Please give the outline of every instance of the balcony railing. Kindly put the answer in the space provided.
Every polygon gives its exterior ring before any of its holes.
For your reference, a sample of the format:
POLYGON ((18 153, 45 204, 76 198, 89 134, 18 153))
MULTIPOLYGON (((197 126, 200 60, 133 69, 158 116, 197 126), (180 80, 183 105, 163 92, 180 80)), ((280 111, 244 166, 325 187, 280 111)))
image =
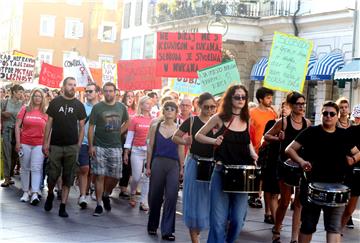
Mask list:
POLYGON ((162 2, 152 6, 153 12, 150 19, 151 24, 157 24, 171 21, 184 19, 209 14, 214 15, 217 10, 224 16, 247 18, 256 18, 268 16, 288 16, 293 14, 293 11, 290 11, 290 3, 294 0, 272 1, 263 1, 255 0, 251 1, 247 0, 243 1, 224 1, 204 0, 194 1, 196 2, 184 1, 176 1, 176 6, 162 2))

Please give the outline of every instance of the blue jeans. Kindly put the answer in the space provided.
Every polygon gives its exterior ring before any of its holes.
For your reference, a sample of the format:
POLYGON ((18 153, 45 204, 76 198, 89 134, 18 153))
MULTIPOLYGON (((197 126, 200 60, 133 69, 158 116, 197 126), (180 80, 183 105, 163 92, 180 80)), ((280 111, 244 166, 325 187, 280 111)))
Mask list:
POLYGON ((210 186, 210 229, 207 242, 210 243, 218 243, 227 242, 231 243, 235 241, 238 237, 244 224, 247 212, 248 203, 247 203, 248 193, 227 193, 223 192, 222 187, 222 172, 223 166, 216 165, 211 179, 210 186), (229 221, 229 227, 227 226, 229 221))

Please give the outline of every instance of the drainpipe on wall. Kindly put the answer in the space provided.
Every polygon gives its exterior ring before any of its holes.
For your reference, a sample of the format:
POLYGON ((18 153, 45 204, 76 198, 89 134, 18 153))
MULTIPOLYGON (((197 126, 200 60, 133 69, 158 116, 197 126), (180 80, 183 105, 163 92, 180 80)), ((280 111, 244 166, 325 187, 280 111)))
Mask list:
POLYGON ((296 23, 297 15, 300 10, 301 1, 299 0, 298 1, 297 8, 292 18, 292 22, 294 27, 294 35, 297 36, 298 36, 299 33, 297 24, 296 23))

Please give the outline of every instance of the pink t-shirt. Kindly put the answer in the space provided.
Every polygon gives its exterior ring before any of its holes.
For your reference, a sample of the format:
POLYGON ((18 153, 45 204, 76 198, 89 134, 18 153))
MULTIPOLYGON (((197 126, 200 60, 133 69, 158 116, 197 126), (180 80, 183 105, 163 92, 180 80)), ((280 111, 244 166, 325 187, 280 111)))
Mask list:
POLYGON ((43 144, 43 142, 45 127, 48 117, 45 113, 41 113, 38 109, 34 109, 30 111, 26 111, 26 114, 25 111, 26 107, 24 105, 19 112, 17 116, 17 119, 19 119, 23 120, 22 125, 22 127, 20 135, 20 143, 34 146, 43 144), (25 112, 25 117, 24 115, 25 112))
POLYGON ((150 116, 144 117, 146 116, 136 115, 131 118, 130 123, 128 129, 128 131, 132 131, 134 132, 134 136, 132 146, 146 146, 146 139, 152 119, 150 116))

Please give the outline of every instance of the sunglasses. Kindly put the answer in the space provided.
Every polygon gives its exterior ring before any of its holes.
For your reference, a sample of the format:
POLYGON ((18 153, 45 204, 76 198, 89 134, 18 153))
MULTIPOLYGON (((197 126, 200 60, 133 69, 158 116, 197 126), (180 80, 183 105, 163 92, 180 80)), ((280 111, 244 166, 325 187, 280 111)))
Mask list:
POLYGON ((87 90, 84 92, 89 93, 93 93, 95 91, 91 90, 87 90))
POLYGON ((333 117, 335 117, 337 115, 336 112, 331 112, 326 111, 322 112, 322 115, 326 117, 328 116, 333 117))
POLYGON ((294 104, 298 107, 305 107, 306 105, 306 103, 305 103, 298 102, 294 104))
POLYGON ((236 96, 232 96, 232 99, 237 100, 235 101, 246 100, 247 98, 247 96, 242 96, 234 95, 236 96))
POLYGON ((211 106, 207 105, 204 105, 203 108, 205 110, 215 110, 216 108, 216 106, 214 105, 209 105, 211 106))
POLYGON ((164 106, 164 111, 172 112, 176 111, 176 108, 175 108, 171 106, 166 106, 165 108, 164 106))

